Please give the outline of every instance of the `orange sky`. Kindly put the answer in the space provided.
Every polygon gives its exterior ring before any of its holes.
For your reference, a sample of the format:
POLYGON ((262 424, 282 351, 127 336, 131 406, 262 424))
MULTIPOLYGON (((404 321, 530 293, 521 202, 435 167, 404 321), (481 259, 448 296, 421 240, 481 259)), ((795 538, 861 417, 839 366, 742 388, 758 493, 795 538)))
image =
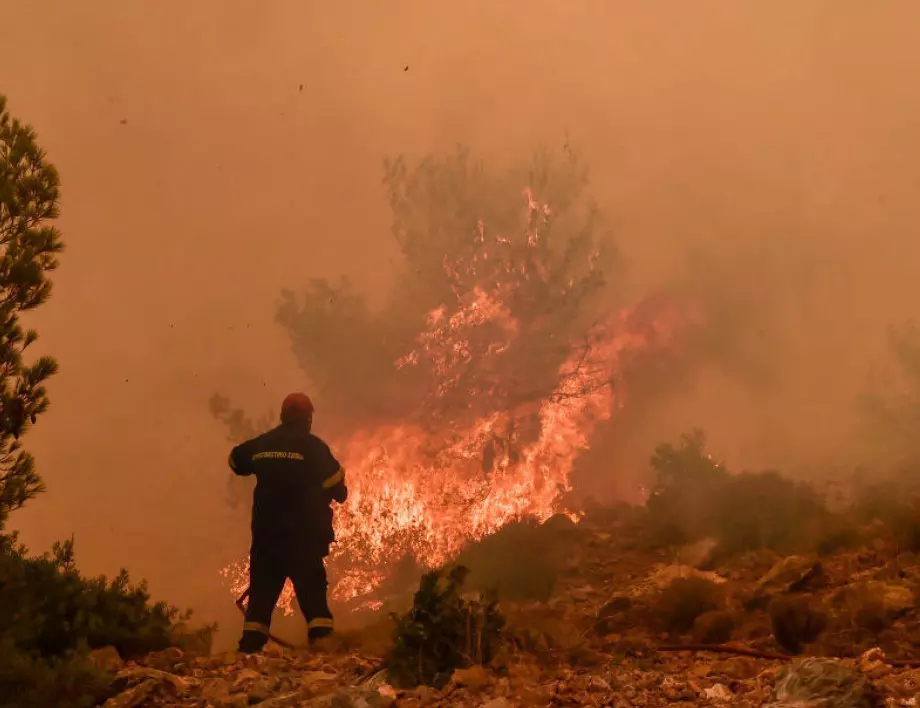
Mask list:
POLYGON ((688 252, 702 247, 721 260, 726 295, 752 298, 772 314, 765 343, 783 376, 760 400, 709 372, 701 388, 659 412, 640 444, 701 424, 726 451, 756 463, 781 439, 790 451, 812 451, 846 434, 846 409, 888 323, 916 314, 920 265, 918 218, 920 86, 920 5, 910 1, 647 2, 535 0, 528 2, 239 2, 235 0, 32 2, 1 0, 0 87, 15 115, 34 125, 63 180, 62 228, 67 246, 51 303, 36 317, 43 350, 58 356, 63 372, 51 383, 52 409, 29 438, 50 491, 13 519, 36 550, 73 531, 83 568, 113 573, 121 564, 150 579, 155 592, 181 603, 201 603, 211 559, 227 552, 226 528, 237 521, 223 509, 226 442, 207 412, 207 397, 219 390, 260 411, 302 382, 282 334, 271 321, 278 291, 317 275, 348 274, 374 294, 385 293, 394 255, 380 180, 382 157, 402 152, 416 156, 467 141, 486 159, 521 158, 538 141, 560 145, 567 130, 592 168, 594 192, 615 223, 637 293, 671 281, 686 265, 688 252))

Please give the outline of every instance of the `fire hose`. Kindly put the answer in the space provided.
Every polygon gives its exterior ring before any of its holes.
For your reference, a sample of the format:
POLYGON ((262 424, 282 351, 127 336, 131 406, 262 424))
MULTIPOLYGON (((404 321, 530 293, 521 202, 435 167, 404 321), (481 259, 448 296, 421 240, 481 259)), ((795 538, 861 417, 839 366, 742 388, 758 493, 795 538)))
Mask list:
MULTIPOLYGON (((235 603, 245 618, 246 609, 245 602, 250 595, 251 591, 251 586, 247 586, 246 590, 239 596, 235 603)), ((291 650, 296 649, 295 645, 275 636, 269 632, 267 635, 269 640, 284 648, 291 650)))

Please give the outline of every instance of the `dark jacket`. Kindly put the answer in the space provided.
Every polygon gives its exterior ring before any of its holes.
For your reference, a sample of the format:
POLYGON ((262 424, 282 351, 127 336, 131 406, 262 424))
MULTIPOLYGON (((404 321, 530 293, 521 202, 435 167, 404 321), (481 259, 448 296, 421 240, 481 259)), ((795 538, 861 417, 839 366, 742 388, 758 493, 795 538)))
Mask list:
POLYGON ((254 547, 262 544, 290 546, 308 545, 326 551, 334 540, 331 501, 342 503, 348 498, 344 470, 324 442, 299 426, 281 425, 232 449, 228 464, 236 475, 256 477, 252 515, 252 538, 254 547))

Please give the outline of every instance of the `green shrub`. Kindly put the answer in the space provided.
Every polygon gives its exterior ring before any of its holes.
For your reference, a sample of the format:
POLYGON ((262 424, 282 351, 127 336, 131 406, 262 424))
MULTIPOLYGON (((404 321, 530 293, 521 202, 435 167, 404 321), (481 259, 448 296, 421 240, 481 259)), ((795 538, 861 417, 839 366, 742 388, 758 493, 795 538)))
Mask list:
POLYGON ((521 601, 532 600, 546 601, 551 596, 565 560, 561 540, 569 532, 565 526, 557 522, 542 524, 532 521, 522 521, 509 524, 496 533, 467 547, 456 560, 458 564, 470 569, 469 586, 481 590, 494 590, 504 599, 521 601))
POLYGON ((806 485, 784 478, 774 471, 757 473, 744 473, 733 476, 726 482, 726 491, 720 499, 715 520, 717 537, 722 551, 730 554, 766 548, 783 553, 796 551, 812 545, 815 531, 829 515, 817 491, 806 485))
POLYGON ((21 651, 15 645, 11 637, 3 636, 0 640, 0 703, 6 708, 85 708, 97 705, 108 697, 110 678, 93 666, 86 658, 83 652, 72 652, 53 658, 43 658, 33 653, 21 651))
MULTIPOLYGON (((29 363, 27 350, 38 339, 38 332, 25 329, 19 316, 42 305, 52 292, 51 272, 56 268, 63 245, 54 221, 59 214, 60 177, 39 146, 34 130, 9 114, 4 96, 0 96, 0 323, 0 467, 0 698, 5 706, 48 708, 55 706, 76 707, 95 704, 101 696, 104 679, 84 660, 88 649, 112 645, 126 658, 171 645, 178 611, 161 603, 151 604, 144 584, 133 587, 124 571, 111 584, 103 578, 85 579, 75 570, 72 542, 57 545, 52 555, 29 557, 14 537, 3 533, 9 516, 45 489, 32 457, 23 446, 23 437, 50 405, 44 383, 58 371, 55 359, 44 355, 29 363)), ((197 638, 207 637, 208 627, 197 638)))
MULTIPOLYGON (((11 536, 0 536, 0 635, 3 639, 0 678, 0 696, 17 695, 22 706, 85 705, 97 695, 102 679, 85 661, 86 652, 111 645, 126 659, 163 649, 182 641, 177 622, 188 620, 190 613, 182 614, 164 603, 151 603, 145 584, 132 585, 126 571, 110 582, 103 577, 88 579, 81 576, 75 567, 72 541, 56 545, 52 554, 32 558, 11 536), (51 694, 57 696, 53 702, 45 699, 51 694)), ((197 631, 198 638, 207 640, 214 628, 206 627, 197 631)))
POLYGON ((500 642, 504 619, 497 607, 495 595, 487 595, 480 599, 466 598, 461 594, 469 571, 461 565, 447 571, 432 571, 423 576, 411 610, 401 617, 393 616, 396 623, 393 636, 393 645, 386 662, 391 680, 400 687, 413 687, 421 684, 443 686, 456 669, 489 662, 495 654, 500 642))
POLYGON ((902 551, 920 552, 920 498, 916 489, 916 483, 911 480, 891 479, 881 482, 863 485, 858 488, 852 515, 858 523, 880 523, 891 539, 895 541, 902 551))
POLYGON ((152 603, 144 582, 132 587, 126 570, 109 583, 104 577, 88 579, 81 576, 75 567, 72 541, 56 545, 53 554, 37 557, 27 557, 25 550, 8 543, 0 550, 0 635, 11 637, 16 647, 25 652, 36 652, 45 657, 62 656, 84 645, 91 649, 113 645, 124 659, 169 647, 173 639, 173 625, 177 620, 188 618, 163 602, 152 603))
POLYGON ((712 510, 724 506, 724 498, 730 476, 724 468, 714 462, 705 453, 705 436, 698 430, 682 437, 680 446, 664 444, 657 447, 651 461, 654 477, 650 496, 647 504, 652 541, 664 545, 671 545, 687 543, 713 535, 712 510))
POLYGON ((714 538, 718 544, 713 556, 720 559, 748 551, 767 549, 788 553, 813 545, 816 533, 829 516, 821 498, 812 487, 784 478, 775 471, 732 474, 705 454, 705 439, 700 430, 683 437, 680 446, 660 445, 651 461, 654 477, 652 493, 647 504, 650 536, 659 545, 685 544, 707 538, 714 538))
POLYGON ((816 545, 816 550, 819 556, 828 556, 842 550, 848 550, 858 547, 865 539, 854 519, 847 515, 835 515, 830 517, 818 538, 816 545))

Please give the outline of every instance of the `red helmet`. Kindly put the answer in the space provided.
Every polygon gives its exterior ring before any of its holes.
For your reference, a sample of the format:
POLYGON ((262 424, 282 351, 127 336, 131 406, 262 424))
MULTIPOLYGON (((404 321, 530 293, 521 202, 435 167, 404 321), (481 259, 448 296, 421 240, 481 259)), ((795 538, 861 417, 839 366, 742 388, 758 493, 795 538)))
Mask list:
POLYGON ((281 423, 306 422, 312 420, 314 409, 312 401, 306 394, 300 393, 292 393, 287 396, 282 403, 281 412, 281 423))

